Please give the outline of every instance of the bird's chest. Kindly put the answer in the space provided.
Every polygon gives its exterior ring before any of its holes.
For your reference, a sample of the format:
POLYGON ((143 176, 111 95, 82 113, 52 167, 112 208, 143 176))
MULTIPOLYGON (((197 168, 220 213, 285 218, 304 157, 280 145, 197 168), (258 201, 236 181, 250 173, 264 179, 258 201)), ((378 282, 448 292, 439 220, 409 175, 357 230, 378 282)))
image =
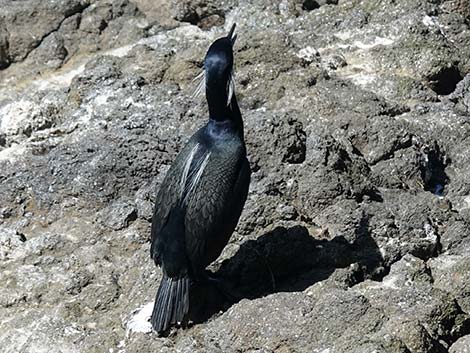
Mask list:
POLYGON ((229 191, 236 178, 240 155, 240 148, 236 144, 218 143, 214 143, 209 146, 201 145, 196 145, 189 155, 182 172, 180 186, 181 184, 181 196, 186 200, 196 197, 200 197, 206 193, 215 192, 219 194, 223 194, 229 191))
POLYGON ((214 144, 212 148, 208 150, 209 158, 207 172, 221 177, 225 175, 225 176, 229 176, 236 170, 240 156, 240 151, 239 147, 235 144, 228 144, 220 145, 214 144))

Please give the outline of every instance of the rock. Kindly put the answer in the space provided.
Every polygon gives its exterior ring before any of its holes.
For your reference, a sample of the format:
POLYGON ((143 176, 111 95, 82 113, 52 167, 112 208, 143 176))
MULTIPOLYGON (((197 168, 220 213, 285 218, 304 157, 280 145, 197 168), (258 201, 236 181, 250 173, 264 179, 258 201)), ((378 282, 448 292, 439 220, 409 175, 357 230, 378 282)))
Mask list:
POLYGON ((56 69, 61 67, 64 61, 68 57, 68 52, 65 47, 63 38, 55 33, 51 33, 50 35, 46 37, 41 45, 35 53, 35 59, 38 63, 37 66, 41 66, 43 60, 48 68, 56 69))
POLYGON ((450 353, 466 353, 470 352, 470 334, 466 336, 462 337, 451 346, 449 350, 450 353))
POLYGON ((470 266, 469 260, 466 255, 462 254, 463 255, 442 255, 429 261, 429 265, 435 282, 434 281, 436 287, 451 293, 457 301, 460 306, 465 312, 470 313, 470 299, 467 294, 469 289, 467 287, 469 282, 468 278, 469 274, 468 266, 470 266))
POLYGON ((113 203, 101 211, 99 216, 102 224, 114 230, 119 230, 124 228, 128 226, 130 222, 134 221, 137 216, 135 208, 131 203, 130 205, 130 200, 119 200, 113 203))
POLYGON ((360 293, 370 300, 372 305, 382 309, 387 316, 393 318, 384 325, 385 330, 391 334, 397 336, 412 352, 429 351, 437 351, 447 348, 467 330, 470 324, 470 316, 462 310, 453 297, 445 291, 433 289, 433 278, 430 270, 423 261, 407 254, 402 260, 392 265, 390 272, 379 284, 367 281, 359 284, 353 288, 359 289, 360 293))
POLYGON ((153 215, 154 207, 154 202, 151 201, 154 200, 155 188, 152 184, 141 188, 137 191, 135 201, 136 206, 137 210, 137 214, 139 218, 143 218, 150 222, 153 215))
POLYGON ((11 229, 5 228, 0 228, 0 260, 4 261, 9 259, 9 255, 23 245, 26 240, 24 235, 15 231, 11 229))
POLYGON ((138 9, 144 13, 149 20, 155 21, 159 24, 164 27, 174 27, 178 25, 178 23, 172 16, 174 8, 172 2, 167 0, 137 0, 133 2, 137 5, 138 9))
POLYGON ((244 352, 404 353, 462 351, 470 330, 469 276, 470 162, 470 127, 468 123, 470 54, 467 6, 461 1, 245 1, 107 1, 0 2, 0 259, 0 315, 3 321, 0 337, 2 352, 73 351, 244 352), (148 333, 148 318, 161 274, 149 257, 150 224, 157 190, 182 144, 208 119, 204 97, 192 97, 208 45, 237 22, 235 91, 244 118, 247 149, 253 173, 248 199, 240 223, 220 258, 209 267, 241 300, 232 304, 212 287, 194 286, 205 294, 191 314, 195 323, 186 329, 174 329, 167 338, 148 333))
POLYGON ((470 74, 467 74, 456 86, 455 90, 449 95, 449 99, 453 102, 456 103, 456 107, 460 110, 464 112, 470 112, 470 96, 469 92, 470 88, 470 74))
POLYGON ((72 0, 58 3, 52 2, 39 4, 29 1, 18 3, 9 3, 4 1, 0 31, 0 68, 15 64, 9 71, 9 77, 13 76, 17 79, 27 80, 33 75, 48 73, 59 68, 76 54, 84 54, 103 49, 115 48, 117 46, 123 46, 142 38, 148 26, 135 5, 126 0, 115 3, 104 1, 92 4, 87 0, 72 0), (29 31, 23 31, 24 26, 29 26, 29 31))
POLYGON ((89 2, 80 0, 71 0, 63 2, 48 2, 40 4, 32 1, 10 4, 5 0, 1 5, 3 10, 2 17, 9 34, 9 55, 12 62, 18 62, 24 60, 32 50, 39 46, 48 35, 57 31, 64 19, 82 11, 89 6, 89 2), (25 26, 29 27, 29 31, 24 31, 25 26))
POLYGON ((172 10, 174 18, 178 21, 184 22, 188 22, 194 25, 198 25, 200 28, 207 29, 213 26, 219 26, 224 24, 225 20, 224 10, 218 8, 217 2, 201 0, 203 1, 181 1, 173 2, 174 6, 172 10))

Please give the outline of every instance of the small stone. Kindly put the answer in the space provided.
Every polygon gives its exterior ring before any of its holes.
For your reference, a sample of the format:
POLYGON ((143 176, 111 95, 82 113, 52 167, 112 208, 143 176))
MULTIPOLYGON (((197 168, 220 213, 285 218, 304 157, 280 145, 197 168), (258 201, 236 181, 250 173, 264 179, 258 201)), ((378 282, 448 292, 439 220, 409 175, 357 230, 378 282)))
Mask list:
POLYGON ((449 350, 449 353, 470 353, 470 335, 467 335, 460 338, 453 344, 452 345, 449 350))
POLYGON ((24 235, 20 233, 15 230, 3 227, 0 226, 0 260, 6 260, 10 258, 10 254, 19 248, 23 246, 26 239, 24 235))
POLYGON ((122 199, 112 203, 111 205, 102 210, 99 214, 99 218, 102 224, 114 230, 119 230, 124 228, 128 226, 130 222, 134 221, 137 217, 137 213, 134 205, 131 200, 122 199))

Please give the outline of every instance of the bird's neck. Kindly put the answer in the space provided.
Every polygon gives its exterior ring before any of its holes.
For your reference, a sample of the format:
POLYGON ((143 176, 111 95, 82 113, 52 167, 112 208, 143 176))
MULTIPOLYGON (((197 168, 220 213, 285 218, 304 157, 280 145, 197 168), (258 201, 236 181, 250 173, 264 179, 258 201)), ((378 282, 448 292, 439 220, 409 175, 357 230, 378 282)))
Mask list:
POLYGON ((231 115, 231 111, 228 102, 227 90, 223 85, 207 84, 206 87, 206 95, 209 111, 209 115, 210 119, 217 121, 221 121, 225 120, 230 119, 231 115))
POLYGON ((214 126, 229 127, 232 129, 243 139, 243 122, 235 94, 233 94, 230 103, 227 105, 227 95, 224 87, 223 91, 213 91, 209 92, 206 89, 206 94, 209 110, 209 120, 214 126))

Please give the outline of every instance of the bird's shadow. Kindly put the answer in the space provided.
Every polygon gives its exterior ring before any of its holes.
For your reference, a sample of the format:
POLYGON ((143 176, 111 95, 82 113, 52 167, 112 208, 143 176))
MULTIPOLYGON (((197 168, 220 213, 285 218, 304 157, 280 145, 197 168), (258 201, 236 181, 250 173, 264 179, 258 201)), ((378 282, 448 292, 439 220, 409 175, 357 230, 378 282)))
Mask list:
POLYGON ((345 268, 353 264, 355 270, 348 272, 348 276, 345 280, 345 285, 352 285, 361 281, 365 278, 380 279, 385 275, 382 256, 376 243, 370 234, 368 215, 363 214, 355 230, 354 242, 350 243, 342 236, 338 236, 330 240, 314 238, 305 226, 295 226, 290 228, 278 227, 254 240, 250 240, 244 243, 233 257, 224 261, 215 276, 226 284, 226 289, 232 293, 233 297, 229 298, 214 286, 200 286, 196 285, 192 288, 191 317, 194 322, 203 322, 218 312, 226 310, 236 302, 244 298, 253 299, 277 292, 285 292, 302 291, 315 283, 327 279, 337 268, 345 268))

